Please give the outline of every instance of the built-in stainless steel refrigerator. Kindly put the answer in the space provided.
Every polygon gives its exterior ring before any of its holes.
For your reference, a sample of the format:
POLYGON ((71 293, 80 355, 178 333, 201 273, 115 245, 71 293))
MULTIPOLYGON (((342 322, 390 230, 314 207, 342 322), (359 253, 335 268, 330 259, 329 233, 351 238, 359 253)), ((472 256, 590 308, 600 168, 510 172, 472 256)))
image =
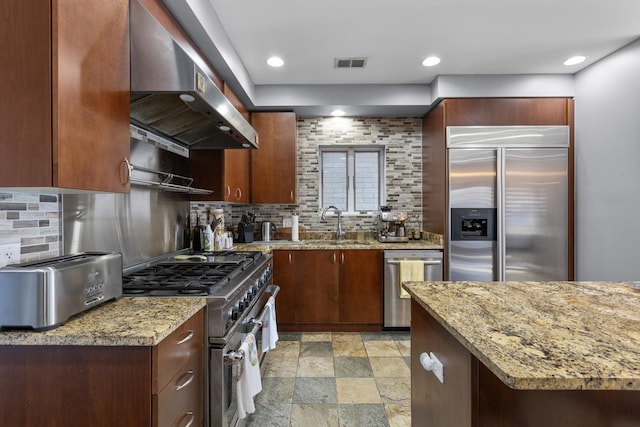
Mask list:
POLYGON ((482 281, 568 280, 568 170, 569 126, 449 126, 447 131, 448 185, 448 279, 482 281))

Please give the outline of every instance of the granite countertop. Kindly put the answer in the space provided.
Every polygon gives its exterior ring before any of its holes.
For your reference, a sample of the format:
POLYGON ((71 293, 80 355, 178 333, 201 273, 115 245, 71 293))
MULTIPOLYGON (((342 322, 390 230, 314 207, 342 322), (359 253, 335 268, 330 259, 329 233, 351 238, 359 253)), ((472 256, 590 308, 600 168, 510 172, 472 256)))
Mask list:
POLYGON ((640 291, 628 283, 596 282, 405 282, 403 285, 420 305, 439 322, 466 348, 509 387, 517 389, 564 390, 640 390, 640 291))
POLYGON ((252 250, 268 253, 274 250, 327 250, 342 249, 351 250, 355 249, 360 250, 396 250, 400 249, 411 250, 442 250, 444 246, 443 240, 441 235, 426 232, 424 240, 411 240, 408 242, 397 243, 381 242, 375 239, 358 238, 354 236, 346 238, 338 243, 336 240, 330 237, 324 238, 314 238, 302 240, 297 242, 285 240, 274 240, 269 242, 237 243, 234 246, 236 250, 252 250))
POLYGON ((63 325, 51 330, 42 332, 26 331, 0 331, 0 345, 58 345, 81 346, 155 346, 206 305, 206 297, 172 298, 146 297, 124 297, 116 301, 111 301, 72 317, 63 325))

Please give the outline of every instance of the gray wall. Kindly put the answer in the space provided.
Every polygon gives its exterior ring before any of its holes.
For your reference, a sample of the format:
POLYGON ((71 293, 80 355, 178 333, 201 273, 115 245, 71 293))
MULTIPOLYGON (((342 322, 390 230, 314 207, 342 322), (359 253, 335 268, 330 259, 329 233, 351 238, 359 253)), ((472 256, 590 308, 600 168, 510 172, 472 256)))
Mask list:
POLYGON ((640 240, 640 116, 640 39, 576 75, 575 117, 576 189, 576 280, 640 280, 640 264, 638 245, 640 240))

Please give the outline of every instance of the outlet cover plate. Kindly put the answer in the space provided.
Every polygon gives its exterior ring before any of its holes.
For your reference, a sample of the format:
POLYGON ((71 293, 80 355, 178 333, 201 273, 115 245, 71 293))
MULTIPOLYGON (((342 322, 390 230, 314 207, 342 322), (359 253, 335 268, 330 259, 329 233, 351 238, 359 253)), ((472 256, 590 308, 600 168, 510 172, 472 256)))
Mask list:
POLYGON ((0 267, 5 266, 11 264, 20 263, 20 243, 14 243, 12 244, 0 244, 0 267))

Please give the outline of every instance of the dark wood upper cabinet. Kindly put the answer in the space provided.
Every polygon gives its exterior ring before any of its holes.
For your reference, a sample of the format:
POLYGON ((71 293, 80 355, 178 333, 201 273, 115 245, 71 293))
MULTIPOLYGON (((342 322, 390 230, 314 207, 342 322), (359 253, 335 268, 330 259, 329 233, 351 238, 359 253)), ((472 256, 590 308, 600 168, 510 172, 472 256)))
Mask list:
POLYGON ((0 128, 3 140, 0 146, 0 187, 46 187, 117 192, 129 191, 122 159, 130 154, 129 126, 129 34, 128 1, 74 0, 54 2, 47 0, 5 1, 0 3, 0 27, 2 74, 0 81, 0 128))
POLYGON ((459 99, 447 99, 443 101, 446 110, 445 121, 445 126, 495 126, 518 125, 567 125, 569 117, 568 99, 564 98, 463 98, 459 99))
POLYGON ((251 179, 252 203, 259 204, 295 204, 297 195, 297 177, 296 173, 297 155, 297 140, 296 115, 292 112, 261 112, 252 114, 252 124, 259 135, 259 149, 251 151, 251 179))

